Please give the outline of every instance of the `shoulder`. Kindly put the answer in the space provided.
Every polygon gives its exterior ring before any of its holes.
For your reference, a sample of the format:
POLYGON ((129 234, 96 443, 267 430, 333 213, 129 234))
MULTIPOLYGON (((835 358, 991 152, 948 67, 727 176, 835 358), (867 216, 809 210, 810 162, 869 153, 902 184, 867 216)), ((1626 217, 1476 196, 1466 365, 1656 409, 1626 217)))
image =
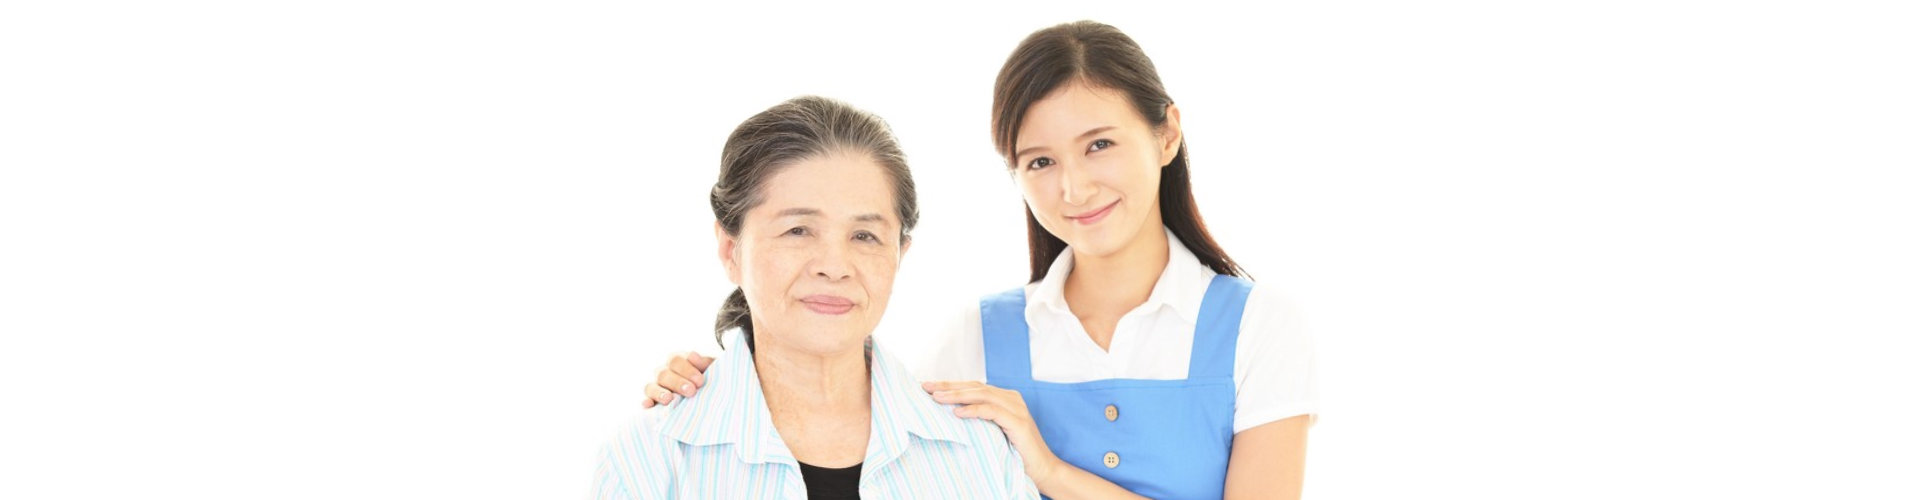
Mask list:
POLYGON ((888 356, 888 350, 876 343, 874 350, 875 421, 877 436, 889 436, 900 430, 913 436, 908 447, 911 451, 900 456, 897 466, 887 466, 882 474, 902 472, 921 479, 963 477, 978 479, 967 484, 953 486, 967 498, 998 498, 999 484, 1014 476, 1024 477, 1024 467, 1000 428, 991 421, 957 417, 954 412, 958 405, 939 403, 921 389, 920 385, 905 377, 905 369, 888 356))
POLYGON ((664 436, 661 432, 665 419, 671 414, 671 407, 655 407, 629 419, 615 431, 600 449, 593 498, 622 498, 633 495, 646 496, 651 493, 664 493, 678 471, 677 456, 678 442, 664 436))
POLYGON ((1006 494, 1006 498, 1035 499, 1041 498, 1036 486, 1028 475, 1023 458, 1011 444, 1000 426, 990 421, 978 419, 966 419, 969 435, 976 436, 974 445, 981 455, 999 468, 985 480, 990 481, 989 489, 997 489, 1006 494))
POLYGON ((1265 423, 1303 414, 1317 414, 1315 341, 1300 309, 1288 295, 1272 284, 1260 284, 1252 287, 1243 316, 1235 355, 1236 405, 1234 431, 1239 432, 1265 423))
POLYGON ((913 491, 929 487, 941 488, 939 497, 995 499, 1014 498, 1038 498, 1037 492, 1026 474, 1024 463, 997 425, 984 420, 958 418, 952 415, 953 406, 934 403, 930 399, 925 402, 928 410, 913 427, 923 427, 914 431, 905 450, 879 468, 863 469, 862 475, 882 485, 880 497, 919 497, 929 493, 906 494, 913 491))
POLYGON ((952 419, 961 431, 963 438, 969 446, 978 448, 986 455, 992 456, 1012 449, 1001 427, 989 420, 954 416, 953 411, 960 405, 940 404, 941 409, 946 418, 952 419))
POLYGON ((1251 286, 1241 317, 1241 342, 1282 340, 1301 341, 1309 340, 1304 316, 1294 300, 1285 292, 1274 285, 1255 283, 1251 286))
POLYGON ((661 433, 665 422, 675 409, 680 407, 681 399, 677 399, 671 404, 658 406, 644 411, 627 419, 617 429, 608 443, 610 446, 615 445, 637 447, 657 448, 664 442, 672 442, 661 433))
POLYGON ((963 448, 953 448, 957 451, 964 448, 968 460, 979 469, 974 469, 984 483, 975 487, 983 487, 995 497, 1002 493, 1010 494, 1015 498, 1038 498, 1031 479, 1027 477, 1023 459, 1012 446, 1002 430, 997 424, 987 420, 955 417, 952 412, 956 405, 939 405, 946 418, 953 419, 953 423, 960 431, 963 448))

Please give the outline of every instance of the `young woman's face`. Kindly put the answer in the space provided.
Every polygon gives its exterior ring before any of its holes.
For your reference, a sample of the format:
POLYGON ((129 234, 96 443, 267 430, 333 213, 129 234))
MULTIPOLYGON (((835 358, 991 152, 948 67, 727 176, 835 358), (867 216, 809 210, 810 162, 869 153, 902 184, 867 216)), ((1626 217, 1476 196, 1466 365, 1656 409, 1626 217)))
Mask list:
POLYGON ((1016 137, 1013 172, 1030 211, 1045 229, 1068 244, 1076 253, 1097 256, 1110 255, 1126 247, 1145 231, 1161 231, 1158 191, 1161 167, 1173 161, 1180 145, 1177 112, 1169 109, 1169 122, 1158 131, 1137 114, 1123 92, 1071 82, 1029 107, 1016 137))
POLYGON ((835 152, 802 161, 779 170, 761 186, 763 201, 745 215, 738 236, 729 236, 716 225, 720 256, 732 281, 743 289, 749 307, 758 347, 775 343, 805 352, 828 353, 859 347, 877 324, 887 304, 896 270, 907 245, 902 243, 890 178, 868 155, 835 152))

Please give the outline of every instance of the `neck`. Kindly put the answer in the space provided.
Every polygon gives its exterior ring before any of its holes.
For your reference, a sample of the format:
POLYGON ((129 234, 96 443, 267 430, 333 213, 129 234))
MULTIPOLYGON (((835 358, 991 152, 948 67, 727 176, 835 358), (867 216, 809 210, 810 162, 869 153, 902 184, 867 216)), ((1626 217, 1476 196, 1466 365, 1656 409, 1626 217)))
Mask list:
POLYGON ((754 362, 775 430, 792 453, 796 461, 822 467, 841 468, 861 463, 864 458, 871 424, 870 377, 864 342, 846 350, 824 353, 794 348, 779 341, 780 335, 757 336, 754 362))
POLYGON ((864 344, 842 351, 827 353, 801 351, 769 338, 757 338, 753 360, 770 410, 777 419, 783 414, 805 418, 841 416, 852 414, 864 415, 869 409, 870 382, 864 344))
POLYGON ((1075 250, 1073 267, 1068 276, 1063 292, 1069 307, 1077 315, 1118 316, 1145 302, 1168 263, 1170 242, 1156 217, 1134 240, 1113 254, 1101 256, 1086 255, 1075 250))

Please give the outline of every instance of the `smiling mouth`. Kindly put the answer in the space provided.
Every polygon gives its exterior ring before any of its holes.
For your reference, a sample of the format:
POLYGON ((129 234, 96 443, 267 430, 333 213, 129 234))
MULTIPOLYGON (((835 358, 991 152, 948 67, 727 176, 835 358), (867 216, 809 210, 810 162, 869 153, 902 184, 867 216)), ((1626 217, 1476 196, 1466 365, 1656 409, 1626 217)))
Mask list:
POLYGON ((802 304, 811 311, 821 314, 834 315, 846 314, 852 310, 855 304, 850 300, 842 297, 827 295, 813 295, 801 299, 802 304))
POLYGON ((1101 208, 1094 211, 1072 216, 1066 216, 1067 219, 1083 225, 1089 225, 1098 222, 1111 212, 1114 207, 1118 204, 1119 200, 1116 200, 1101 208))

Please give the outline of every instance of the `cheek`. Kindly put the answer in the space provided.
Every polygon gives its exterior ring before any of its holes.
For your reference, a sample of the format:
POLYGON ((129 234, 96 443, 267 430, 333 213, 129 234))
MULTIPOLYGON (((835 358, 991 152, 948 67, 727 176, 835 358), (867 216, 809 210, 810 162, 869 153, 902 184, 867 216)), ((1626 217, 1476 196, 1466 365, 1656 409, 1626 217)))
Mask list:
POLYGON ((1157 165, 1157 152, 1137 157, 1131 156, 1124 158, 1117 158, 1113 165, 1100 170, 1108 174, 1104 178, 1105 183, 1135 197, 1148 193, 1156 193, 1162 168, 1157 165))
POLYGON ((747 268, 743 269, 742 275, 750 295, 765 297, 775 297, 782 296, 791 284, 804 259, 792 250, 764 246, 747 249, 745 261, 747 268))
POLYGON ((1059 192, 1051 175, 1041 175, 1025 176, 1017 179, 1017 184, 1026 203, 1037 212, 1046 213, 1051 213, 1050 208, 1058 202, 1059 192))
POLYGON ((887 300, 898 268, 898 259, 889 255, 872 255, 863 257, 860 267, 860 274, 863 278, 862 283, 869 295, 869 299, 877 302, 887 300))

